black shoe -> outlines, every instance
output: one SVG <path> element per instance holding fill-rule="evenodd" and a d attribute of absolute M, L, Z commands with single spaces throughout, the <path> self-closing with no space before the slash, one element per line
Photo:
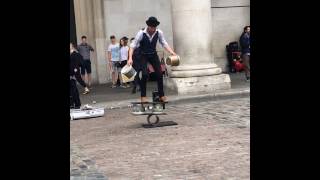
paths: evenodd
<path fill-rule="evenodd" d="M 246 77 L 246 81 L 250 81 L 250 77 Z"/>

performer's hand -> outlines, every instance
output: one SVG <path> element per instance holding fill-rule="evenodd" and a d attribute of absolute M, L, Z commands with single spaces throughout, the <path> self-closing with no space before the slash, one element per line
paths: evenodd
<path fill-rule="evenodd" d="M 177 54 L 175 52 L 171 52 L 171 55 L 176 56 Z"/>
<path fill-rule="evenodd" d="M 131 60 L 130 58 L 127 63 L 129 66 L 132 66 L 133 62 L 132 58 Z"/>

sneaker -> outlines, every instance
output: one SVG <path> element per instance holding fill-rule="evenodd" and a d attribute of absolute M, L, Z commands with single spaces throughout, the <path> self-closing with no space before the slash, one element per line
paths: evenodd
<path fill-rule="evenodd" d="M 83 93 L 84 95 L 89 93 L 90 91 L 86 86 L 85 89 Z"/>
<path fill-rule="evenodd" d="M 116 88 L 117 86 L 113 84 L 111 87 L 112 88 Z"/>
<path fill-rule="evenodd" d="M 126 87 L 128 88 L 132 87 L 128 84 L 126 84 Z"/>
<path fill-rule="evenodd" d="M 126 88 L 128 87 L 125 85 L 120 85 L 120 87 L 125 89 Z"/>

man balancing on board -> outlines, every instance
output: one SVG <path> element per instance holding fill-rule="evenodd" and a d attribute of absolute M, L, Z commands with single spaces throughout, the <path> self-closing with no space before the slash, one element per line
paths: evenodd
<path fill-rule="evenodd" d="M 166 41 L 164 37 L 163 32 L 156 27 L 161 23 L 154 17 L 149 17 L 146 23 L 148 28 L 139 31 L 130 46 L 128 62 L 129 65 L 132 65 L 133 61 L 132 58 L 133 52 L 136 48 L 140 54 L 140 59 L 135 59 L 135 63 L 139 63 L 142 70 L 142 78 L 140 82 L 141 98 L 141 102 L 148 102 L 146 95 L 146 86 L 148 73 L 147 70 L 147 63 L 149 62 L 153 67 L 155 71 L 157 81 L 159 97 L 161 102 L 167 102 L 167 98 L 164 94 L 163 85 L 163 77 L 161 69 L 159 57 L 157 56 L 156 45 L 158 40 L 164 49 L 168 51 L 172 55 L 177 55 L 171 48 Z"/>

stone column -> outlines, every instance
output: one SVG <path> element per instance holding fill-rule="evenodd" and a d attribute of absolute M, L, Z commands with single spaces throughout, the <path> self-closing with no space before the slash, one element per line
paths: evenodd
<path fill-rule="evenodd" d="M 174 50 L 180 56 L 181 61 L 179 66 L 170 68 L 169 77 L 165 79 L 165 85 L 169 88 L 177 90 L 179 94 L 190 94 L 209 93 L 213 93 L 217 90 L 222 89 L 229 89 L 231 85 L 229 75 L 225 74 L 221 74 L 222 70 L 213 62 L 212 45 L 212 26 L 211 5 L 210 0 L 187 0 L 189 1 L 181 0 L 171 0 L 173 38 Z"/>
<path fill-rule="evenodd" d="M 77 40 L 79 44 L 81 41 L 81 36 L 85 35 L 86 37 L 87 35 L 87 42 L 96 50 L 95 43 L 94 31 L 93 26 L 92 3 L 91 1 L 83 0 L 74 0 L 75 19 L 76 23 Z M 95 84 L 97 83 L 96 58 L 96 52 L 92 52 L 94 53 L 91 53 L 91 60 L 92 74 L 91 72 L 92 79 L 92 83 Z"/>
<path fill-rule="evenodd" d="M 93 1 L 91 0 L 90 1 L 84 0 L 87 13 L 86 15 L 87 17 L 87 24 L 86 28 L 87 34 L 84 34 L 87 36 L 88 40 L 87 39 L 88 43 L 96 50 L 92 53 L 92 51 L 90 56 L 91 60 L 91 64 L 92 72 L 91 74 L 92 78 L 92 83 L 96 84 L 98 83 L 97 70 L 97 58 L 96 43 L 95 28 L 94 24 L 94 20 L 93 11 L 94 13 L 93 6 Z"/>
<path fill-rule="evenodd" d="M 107 68 L 106 49 L 106 42 L 104 26 L 104 9 L 103 0 L 92 0 L 93 2 L 94 17 L 95 37 L 97 60 L 96 69 L 97 67 L 98 80 L 99 84 L 104 84 L 111 81 L 110 76 L 107 74 L 111 74 L 110 73 Z"/>
<path fill-rule="evenodd" d="M 108 82 L 107 68 L 106 64 L 105 47 L 105 33 L 104 29 L 103 0 L 74 0 L 75 15 L 76 25 L 76 29 L 78 42 L 81 42 L 81 35 L 87 35 L 88 43 L 92 45 L 95 50 L 92 54 L 91 52 L 92 82 L 94 84 L 103 84 Z"/>

